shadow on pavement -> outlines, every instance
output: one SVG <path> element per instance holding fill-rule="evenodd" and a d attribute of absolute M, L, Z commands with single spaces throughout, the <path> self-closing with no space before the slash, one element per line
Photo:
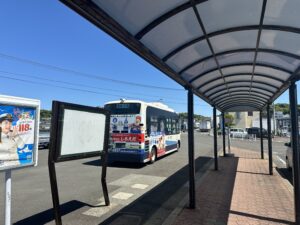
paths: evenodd
<path fill-rule="evenodd" d="M 114 161 L 116 162 L 111 162 L 106 166 L 111 167 L 124 168 L 135 169 L 139 169 L 144 167 L 148 165 L 148 163 L 138 163 L 128 162 L 124 162 Z M 83 163 L 84 165 L 97 166 L 101 166 L 101 159 L 97 159 L 95 160 Z M 172 152 L 172 153 L 162 156 L 155 160 L 159 161 L 166 157 L 169 157 L 171 155 L 176 153 L 177 152 Z"/>
<path fill-rule="evenodd" d="M 234 211 L 230 211 L 230 213 L 245 217 L 248 217 L 256 219 L 261 220 L 277 223 L 284 224 L 295 224 L 290 221 L 279 219 L 267 217 L 256 215 L 251 214 L 247 213 Z"/>
<path fill-rule="evenodd" d="M 45 224 L 50 222 L 54 220 L 54 212 L 52 208 L 50 209 L 49 209 L 39 213 L 32 216 L 19 221 L 13 224 L 18 225 L 36 225 Z M 76 200 L 73 200 L 66 203 L 60 205 L 60 208 L 61 216 L 63 216 L 72 212 L 76 210 L 85 206 L 94 207 L 90 205 Z"/>
<path fill-rule="evenodd" d="M 162 223 L 173 211 L 179 204 L 188 192 L 188 187 L 184 188 L 180 188 L 189 180 L 188 166 L 185 166 L 167 179 L 158 186 L 149 192 L 145 194 L 135 201 L 129 205 L 120 210 L 120 211 L 101 223 L 101 225 L 112 224 L 128 224 L 132 225 L 139 224 L 145 224 L 158 225 Z M 195 165 L 195 170 L 199 171 L 212 159 L 209 157 L 197 157 Z"/>
<path fill-rule="evenodd" d="M 293 185 L 293 173 L 291 169 L 284 168 L 280 168 L 276 167 L 276 169 L 281 176 L 285 179 L 286 179 L 291 183 L 289 184 Z"/>
<path fill-rule="evenodd" d="M 106 166 L 111 167 L 124 168 L 135 169 L 139 169 L 144 167 L 148 164 L 136 163 L 120 162 L 112 162 L 114 163 L 110 163 Z M 101 159 L 96 159 L 98 160 L 95 160 L 83 163 L 85 165 L 95 166 L 99 166 L 103 165 L 101 163 Z"/>

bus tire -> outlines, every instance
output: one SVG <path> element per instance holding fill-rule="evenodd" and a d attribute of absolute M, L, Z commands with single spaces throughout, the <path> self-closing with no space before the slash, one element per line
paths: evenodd
<path fill-rule="evenodd" d="M 150 154 L 151 154 L 150 157 L 150 162 L 149 160 L 150 164 L 153 164 L 156 160 L 157 156 L 157 152 L 155 147 L 152 147 Z"/>

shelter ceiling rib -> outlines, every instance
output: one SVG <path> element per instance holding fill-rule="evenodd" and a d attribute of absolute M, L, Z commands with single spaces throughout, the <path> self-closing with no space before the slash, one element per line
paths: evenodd
<path fill-rule="evenodd" d="M 300 60 L 300 56 L 292 53 L 278 50 L 273 49 L 259 48 L 257 50 L 254 48 L 246 48 L 244 49 L 235 49 L 217 53 L 216 56 L 216 57 L 229 55 L 235 53 L 253 52 L 254 53 L 255 51 L 265 53 L 275 54 L 292 58 Z M 213 55 L 211 55 L 204 58 L 199 59 L 195 61 L 183 68 L 177 73 L 182 74 L 186 71 L 194 66 L 195 66 L 212 58 L 213 58 Z"/>
<path fill-rule="evenodd" d="M 225 97 L 221 99 L 214 101 L 214 103 L 219 105 L 220 104 L 227 101 L 227 100 L 231 100 L 230 101 L 242 98 L 244 99 L 245 98 L 249 99 L 249 93 L 245 94 L 235 95 L 233 96 Z M 256 101 L 265 103 L 269 100 L 265 98 L 260 98 L 260 96 L 251 95 L 251 99 L 258 100 Z"/>
<path fill-rule="evenodd" d="M 266 101 L 258 100 L 254 98 L 249 99 L 249 95 L 246 97 L 235 98 L 234 101 L 231 97 L 231 99 L 229 99 L 222 101 L 218 102 L 218 104 L 221 108 L 224 105 L 235 102 L 241 102 L 239 101 L 250 102 L 254 102 L 261 105 L 265 105 L 267 103 Z"/>
<path fill-rule="evenodd" d="M 255 54 L 253 62 L 253 66 L 251 82 L 249 93 L 251 93 L 252 84 L 253 80 L 253 78 L 255 71 L 255 67 L 257 58 L 258 50 L 260 42 L 261 35 L 262 29 L 264 18 L 266 8 L 267 0 L 263 0 L 262 8 L 261 13 L 259 28 L 258 35 L 257 34 L 256 49 Z"/>
<path fill-rule="evenodd" d="M 277 66 L 265 64 L 263 63 L 256 63 L 256 65 L 263 67 L 271 68 L 288 74 L 294 73 L 293 72 Z M 187 82 L 191 83 L 194 82 L 194 81 L 203 76 L 204 76 L 209 73 L 215 71 L 219 69 L 220 68 L 216 67 L 208 71 L 206 71 L 192 78 Z M 224 69 L 230 67 L 247 66 L 253 66 L 253 63 L 236 63 L 234 64 L 229 64 L 219 67 L 222 69 Z"/>
<path fill-rule="evenodd" d="M 236 96 L 240 94 L 249 94 L 249 89 L 246 88 L 244 89 L 237 87 L 239 88 L 232 88 L 228 90 L 231 92 L 231 96 Z M 256 90 L 252 90 L 252 95 L 255 95 L 267 100 L 268 98 L 269 100 L 272 95 L 272 93 L 263 93 Z M 216 100 L 224 97 L 224 94 L 226 97 L 230 96 L 225 94 L 228 94 L 221 91 L 213 96 L 212 94 L 210 98 L 213 103 Z M 234 90 L 237 89 L 239 90 Z"/>
<path fill-rule="evenodd" d="M 215 55 L 215 53 L 211 43 L 208 37 L 207 38 L 207 33 L 200 16 L 198 10 L 195 5 L 195 4 L 191 7 L 193 7 L 194 13 L 195 13 L 200 26 L 203 32 L 205 38 L 208 44 L 213 56 L 214 56 L 214 59 L 217 65 L 219 71 L 223 79 L 223 81 L 227 88 L 228 90 L 228 87 L 222 71 L 218 61 Z M 192 3 L 194 3 L 194 0 L 191 0 Z"/>

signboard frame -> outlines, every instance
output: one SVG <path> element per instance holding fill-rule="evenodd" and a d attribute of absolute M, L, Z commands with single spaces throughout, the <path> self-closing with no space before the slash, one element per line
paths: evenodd
<path fill-rule="evenodd" d="M 39 132 L 40 112 L 40 100 L 34 99 L 25 98 L 12 96 L 0 95 L 0 105 L 3 106 L 7 106 L 18 107 L 22 108 L 22 107 L 26 108 L 30 108 L 34 110 L 35 110 L 34 125 L 34 131 L 33 135 L 34 135 L 33 141 L 32 156 L 32 162 L 13 166 L 1 167 L 0 165 L 0 172 L 3 171 L 15 169 L 19 169 L 29 167 L 37 166 L 38 162 L 38 138 Z"/>
<path fill-rule="evenodd" d="M 52 114 L 51 126 L 51 130 L 50 147 L 52 160 L 55 162 L 60 162 L 79 159 L 97 156 L 108 149 L 109 131 L 110 117 L 110 113 L 106 110 L 102 108 L 93 107 L 57 101 L 53 101 Z M 65 115 L 65 110 L 71 110 L 85 112 L 105 115 L 105 125 L 103 149 L 101 150 L 97 150 L 89 152 L 71 154 L 65 155 L 61 154 L 62 141 L 64 117 Z"/>
<path fill-rule="evenodd" d="M 53 101 L 52 106 L 51 132 L 50 135 L 50 143 L 48 159 L 48 164 L 49 174 L 51 189 L 52 198 L 55 220 L 56 225 L 60 225 L 62 224 L 60 208 L 58 187 L 55 167 L 55 163 L 97 156 L 101 156 L 102 168 L 101 180 L 104 200 L 107 207 L 110 203 L 106 181 L 107 163 L 108 146 L 109 138 L 110 119 L 110 115 L 109 111 L 101 108 L 95 107 L 86 106 L 75 104 L 57 101 Z M 61 148 L 63 131 L 64 113 L 66 109 L 71 110 L 104 115 L 106 116 L 104 126 L 103 149 L 94 151 L 81 153 L 62 155 L 61 152 Z"/>

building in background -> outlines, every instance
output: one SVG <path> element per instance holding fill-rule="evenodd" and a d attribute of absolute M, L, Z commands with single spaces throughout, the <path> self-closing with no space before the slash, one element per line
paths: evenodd
<path fill-rule="evenodd" d="M 234 120 L 233 121 L 234 126 L 232 127 L 239 128 L 243 129 L 245 130 L 247 128 L 254 127 L 253 125 L 253 121 L 258 120 L 259 122 L 259 112 L 229 112 L 229 114 L 233 116 Z"/>

